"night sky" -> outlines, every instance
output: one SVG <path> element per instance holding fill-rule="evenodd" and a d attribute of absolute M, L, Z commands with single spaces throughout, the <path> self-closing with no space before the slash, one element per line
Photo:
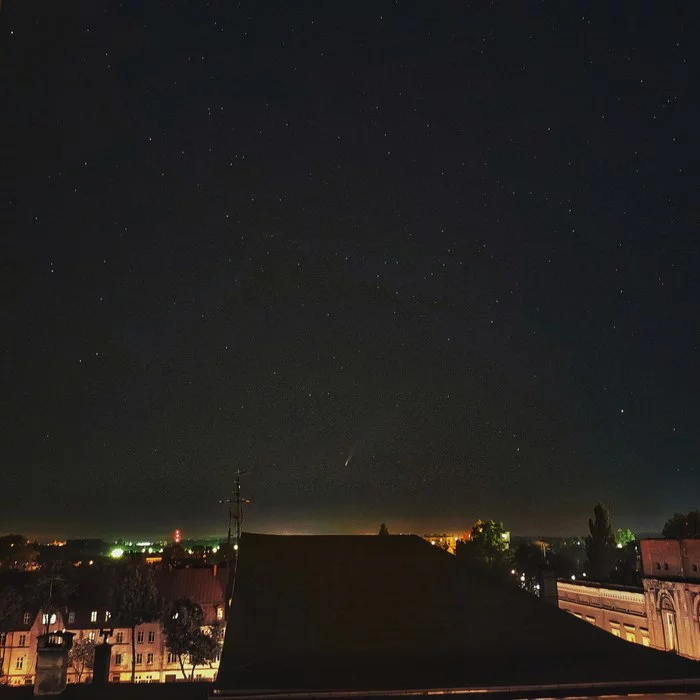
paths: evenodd
<path fill-rule="evenodd" d="M 37 535 L 165 535 L 180 526 L 186 536 L 223 532 L 234 471 L 246 468 L 247 529 L 280 532 L 374 532 L 385 521 L 391 531 L 465 531 L 477 517 L 500 519 L 515 533 L 583 533 L 596 500 L 609 505 L 615 525 L 656 531 L 674 511 L 700 507 L 699 351 L 700 270 L 700 56 L 694 3 L 462 2 L 192 2 L 5 0 L 0 15 L 3 387 L 0 530 Z"/>

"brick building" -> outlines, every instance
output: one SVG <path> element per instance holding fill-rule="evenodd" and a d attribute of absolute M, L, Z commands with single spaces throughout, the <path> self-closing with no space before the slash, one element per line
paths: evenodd
<path fill-rule="evenodd" d="M 700 660 L 700 539 L 665 540 L 645 540 L 641 542 L 644 577 L 643 584 L 652 647 L 673 651 L 688 657 Z"/>

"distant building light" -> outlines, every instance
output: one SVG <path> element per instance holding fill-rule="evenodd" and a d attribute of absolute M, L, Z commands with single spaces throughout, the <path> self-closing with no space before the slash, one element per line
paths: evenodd
<path fill-rule="evenodd" d="M 586 572 L 584 572 L 583 571 L 582 576 L 585 577 L 587 576 Z"/>
<path fill-rule="evenodd" d="M 525 576 L 523 573 L 520 577 L 521 582 L 524 582 L 525 580 Z"/>
<path fill-rule="evenodd" d="M 573 573 L 571 576 L 571 580 L 576 580 L 576 577 Z"/>
<path fill-rule="evenodd" d="M 124 555 L 124 550 L 121 548 L 115 548 L 110 552 L 110 556 L 113 558 L 120 558 Z"/>
<path fill-rule="evenodd" d="M 511 571 L 511 575 L 516 575 L 516 573 L 517 573 L 515 569 L 512 569 Z"/>
<path fill-rule="evenodd" d="M 136 545 L 140 547 L 147 547 L 151 545 L 153 543 L 149 542 L 137 542 Z"/>
<path fill-rule="evenodd" d="M 238 544 L 234 544 L 233 549 L 237 551 L 239 548 Z"/>

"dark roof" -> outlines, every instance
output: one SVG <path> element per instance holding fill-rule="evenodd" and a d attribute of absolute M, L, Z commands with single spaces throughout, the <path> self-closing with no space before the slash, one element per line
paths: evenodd
<path fill-rule="evenodd" d="M 460 561 L 416 536 L 276 536 L 245 534 L 242 538 L 237 578 L 217 686 L 223 688 L 403 688 L 627 680 L 700 676 L 700 664 L 625 642 L 512 586 L 466 570 Z"/>
<path fill-rule="evenodd" d="M 183 568 L 185 569 L 162 570 L 156 571 L 155 576 L 156 584 L 165 601 L 169 602 L 186 597 L 195 601 L 204 609 L 206 623 L 212 623 L 215 618 L 215 607 L 224 605 L 224 591 L 226 571 L 222 571 L 211 568 Z"/>

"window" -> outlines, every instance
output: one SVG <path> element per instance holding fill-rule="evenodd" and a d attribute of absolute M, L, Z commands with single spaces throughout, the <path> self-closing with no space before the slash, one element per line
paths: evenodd
<path fill-rule="evenodd" d="M 668 563 L 664 562 L 664 570 L 668 570 L 669 568 Z"/>
<path fill-rule="evenodd" d="M 155 641 L 155 632 L 153 631 L 149 631 L 148 636 L 148 642 L 150 643 L 154 643 Z"/>
<path fill-rule="evenodd" d="M 94 630 L 90 630 L 92 631 L 89 631 L 88 636 L 89 641 L 94 642 L 95 640 L 95 636 L 96 634 Z"/>
<path fill-rule="evenodd" d="M 21 670 L 23 669 L 24 657 L 21 656 L 16 659 L 15 669 L 17 670 Z"/>
<path fill-rule="evenodd" d="M 610 622 L 611 628 L 611 632 L 614 636 L 618 637 L 622 637 L 621 636 L 620 626 L 618 622 L 612 621 Z"/>
<path fill-rule="evenodd" d="M 123 643 L 123 632 L 119 631 L 116 634 L 116 643 Z"/>
<path fill-rule="evenodd" d="M 28 626 L 31 622 L 31 615 L 29 612 L 25 612 L 23 616 L 23 624 Z"/>
<path fill-rule="evenodd" d="M 122 663 L 122 655 L 121 653 L 117 653 L 116 655 L 115 653 L 114 661 L 115 665 L 121 665 Z"/>
<path fill-rule="evenodd" d="M 93 622 L 97 622 L 97 612 L 98 611 L 94 610 L 92 612 L 91 610 L 90 621 Z"/>
<path fill-rule="evenodd" d="M 219 620 L 223 620 L 223 616 L 224 611 L 222 606 L 217 606 L 216 613 L 216 619 Z"/>
<path fill-rule="evenodd" d="M 111 615 L 110 611 L 105 611 L 105 622 L 109 621 L 110 617 L 111 619 Z"/>
<path fill-rule="evenodd" d="M 692 571 L 694 572 L 698 572 L 698 566 L 697 564 L 693 564 L 692 567 Z"/>
<path fill-rule="evenodd" d="M 70 611 L 68 614 L 68 624 L 73 624 L 75 621 L 75 611 Z"/>
<path fill-rule="evenodd" d="M 596 621 L 594 617 L 588 616 L 586 616 L 585 619 L 588 623 L 595 624 Z"/>
<path fill-rule="evenodd" d="M 167 657 L 167 662 L 168 664 L 177 663 L 177 655 L 171 652 L 168 652 Z"/>
<path fill-rule="evenodd" d="M 660 570 L 661 568 L 661 566 L 659 562 L 658 561 L 655 565 L 656 570 Z"/>
<path fill-rule="evenodd" d="M 152 665 L 154 661 L 154 654 L 152 653 L 148 653 L 147 656 L 147 664 Z"/>
<path fill-rule="evenodd" d="M 140 652 L 136 654 L 136 664 L 141 664 L 143 663 L 142 654 Z"/>
<path fill-rule="evenodd" d="M 19 637 L 18 642 L 18 646 L 22 647 L 26 646 L 26 635 L 22 633 Z"/>
<path fill-rule="evenodd" d="M 51 624 L 55 624 L 57 620 L 57 614 L 53 613 L 49 615 L 48 613 L 43 613 L 42 616 L 42 624 L 45 625 Z"/>
<path fill-rule="evenodd" d="M 626 640 L 629 642 L 636 642 L 636 636 L 634 632 L 626 631 Z"/>
<path fill-rule="evenodd" d="M 144 633 L 143 631 L 139 631 L 137 634 L 137 643 L 142 644 L 144 641 Z"/>

